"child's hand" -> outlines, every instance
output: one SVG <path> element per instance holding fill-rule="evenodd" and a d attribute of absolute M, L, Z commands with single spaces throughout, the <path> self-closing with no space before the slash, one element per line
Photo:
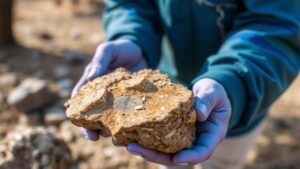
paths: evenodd
<path fill-rule="evenodd" d="M 192 147 L 188 149 L 183 150 L 175 154 L 167 154 L 145 148 L 140 145 L 136 143 L 132 143 L 127 146 L 128 151 L 133 154 L 139 155 L 145 159 L 152 162 L 170 166 L 175 165 L 190 165 L 197 164 L 204 161 L 208 159 L 214 151 L 218 144 L 222 141 L 226 134 L 228 125 L 230 119 L 231 111 L 231 106 L 225 90 L 221 84 L 212 79 L 204 78 L 195 83 L 193 87 L 193 93 L 195 97 L 195 108 L 197 115 L 197 136 Z"/>
<path fill-rule="evenodd" d="M 142 51 L 139 46 L 128 40 L 124 39 L 112 41 L 110 42 L 106 42 L 100 45 L 99 45 L 93 58 L 89 64 L 87 65 L 81 78 L 73 90 L 72 96 L 76 94 L 80 87 L 90 80 L 94 79 L 95 77 L 100 76 L 113 70 L 119 67 L 123 67 L 131 71 L 136 71 L 145 68 L 147 68 L 147 64 L 145 60 L 142 55 Z M 99 139 L 99 134 L 105 135 L 106 134 L 99 131 L 89 130 L 82 128 L 80 128 L 81 133 L 87 138 L 95 141 Z"/>

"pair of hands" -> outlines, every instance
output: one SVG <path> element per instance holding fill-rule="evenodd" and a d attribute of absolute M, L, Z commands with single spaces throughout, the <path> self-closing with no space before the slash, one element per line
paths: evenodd
<path fill-rule="evenodd" d="M 195 108 L 197 115 L 197 135 L 192 147 L 183 150 L 174 154 L 168 154 L 145 148 L 137 143 L 131 143 L 127 145 L 121 145 L 126 146 L 129 153 L 140 156 L 148 161 L 169 166 L 184 165 L 192 165 L 197 164 L 206 160 L 209 158 L 217 146 L 224 138 L 226 134 L 231 113 L 231 106 L 224 87 L 213 79 L 203 78 L 195 83 L 192 89 L 193 94 L 195 98 Z M 91 62 L 87 65 L 81 78 L 75 87 L 72 94 L 73 95 L 78 91 L 80 87 L 86 83 L 86 82 L 111 71 L 119 67 L 123 67 L 131 71 L 137 71 L 144 68 L 147 68 L 147 64 L 142 55 L 142 50 L 135 44 L 128 40 L 122 39 L 100 44 Z M 106 137 L 107 135 L 101 131 L 97 131 L 80 128 L 81 133 L 87 138 L 95 141 L 99 139 L 100 135 Z M 119 144 L 113 141 L 115 145 L 120 146 Z"/>

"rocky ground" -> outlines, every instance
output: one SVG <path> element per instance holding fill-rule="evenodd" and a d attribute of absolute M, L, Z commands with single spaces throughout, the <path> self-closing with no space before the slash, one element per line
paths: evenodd
<path fill-rule="evenodd" d="M 103 139 L 97 142 L 91 142 L 81 137 L 76 128 L 65 117 L 63 103 L 67 100 L 74 85 L 80 76 L 85 64 L 89 61 L 97 44 L 103 40 L 103 33 L 101 27 L 101 10 L 104 6 L 92 7 L 87 4 L 83 4 L 73 8 L 67 0 L 64 5 L 60 7 L 55 6 L 52 0 L 16 0 L 15 12 L 16 10 L 14 29 L 19 45 L 0 49 L 0 142 L 5 141 L 12 131 L 20 127 L 24 129 L 28 126 L 42 127 L 52 134 L 55 138 L 63 140 L 70 149 L 73 169 L 105 169 L 124 168 L 137 169 L 142 168 L 153 169 L 158 167 L 154 164 L 146 162 L 140 158 L 130 155 L 122 148 L 117 148 L 112 145 L 110 139 Z M 246 169 L 296 169 L 300 167 L 300 146 L 299 142 L 300 136 L 300 102 L 299 98 L 300 92 L 300 77 L 290 88 L 272 107 L 263 135 L 258 138 L 256 147 L 249 153 Z M 0 152 L 0 163 L 3 159 Z"/>

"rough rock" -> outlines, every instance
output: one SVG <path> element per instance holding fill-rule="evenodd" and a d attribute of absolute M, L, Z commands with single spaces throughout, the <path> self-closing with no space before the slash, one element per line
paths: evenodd
<path fill-rule="evenodd" d="M 66 144 L 62 141 L 56 138 L 46 130 L 42 128 L 21 128 L 9 133 L 7 137 L 0 141 L 0 169 L 67 169 L 71 168 L 71 154 L 69 149 Z"/>
<path fill-rule="evenodd" d="M 67 119 L 65 112 L 65 109 L 63 107 L 59 106 L 54 106 L 52 107 L 51 107 L 45 110 L 44 120 L 46 123 L 47 124 L 51 125 L 55 125 L 59 124 L 65 120 Z"/>
<path fill-rule="evenodd" d="M 9 93 L 7 101 L 10 106 L 12 106 L 16 107 L 19 111 L 23 111 L 25 112 L 33 110 L 39 108 L 52 101 L 54 94 L 50 91 L 46 81 L 34 78 L 29 78 L 23 81 L 22 81 L 20 85 L 15 88 Z"/>
<path fill-rule="evenodd" d="M 194 139 L 196 115 L 193 107 L 194 101 L 192 93 L 187 89 L 181 85 L 172 83 L 168 77 L 158 71 L 147 70 L 143 70 L 136 73 L 130 73 L 123 69 L 117 69 L 115 72 L 99 77 L 83 86 L 76 95 L 66 102 L 65 106 L 67 107 L 66 114 L 75 125 L 91 129 L 101 129 L 108 133 L 118 142 L 125 144 L 136 141 L 146 147 L 168 153 L 173 153 L 187 147 L 191 146 Z"/>

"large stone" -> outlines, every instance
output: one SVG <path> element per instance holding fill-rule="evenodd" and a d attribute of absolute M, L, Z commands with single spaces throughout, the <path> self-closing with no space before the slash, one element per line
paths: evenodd
<path fill-rule="evenodd" d="M 178 84 L 173 84 L 167 76 L 157 71 L 147 70 L 143 70 L 137 73 L 130 73 L 122 69 L 117 69 L 115 72 L 99 77 L 83 86 L 75 96 L 65 103 L 66 108 L 67 106 L 66 114 L 75 125 L 91 129 L 101 129 L 108 133 L 118 142 L 127 144 L 135 141 L 146 147 L 168 153 L 173 153 L 191 146 L 195 135 L 195 127 L 196 115 L 193 107 L 194 103 L 192 92 L 183 86 Z"/>
<path fill-rule="evenodd" d="M 16 107 L 19 111 L 23 111 L 25 112 L 40 108 L 46 104 L 50 103 L 53 99 L 54 94 L 50 91 L 46 81 L 38 79 L 33 78 L 29 78 L 21 82 L 21 84 L 14 89 L 9 93 L 7 101 L 10 106 L 12 106 Z"/>
<path fill-rule="evenodd" d="M 19 127 L 21 128 L 9 133 L 7 137 L 0 141 L 0 169 L 31 169 L 35 168 L 42 169 L 70 169 L 72 160 L 70 150 L 64 142 L 56 138 L 46 130 L 42 128 L 29 128 Z"/>

